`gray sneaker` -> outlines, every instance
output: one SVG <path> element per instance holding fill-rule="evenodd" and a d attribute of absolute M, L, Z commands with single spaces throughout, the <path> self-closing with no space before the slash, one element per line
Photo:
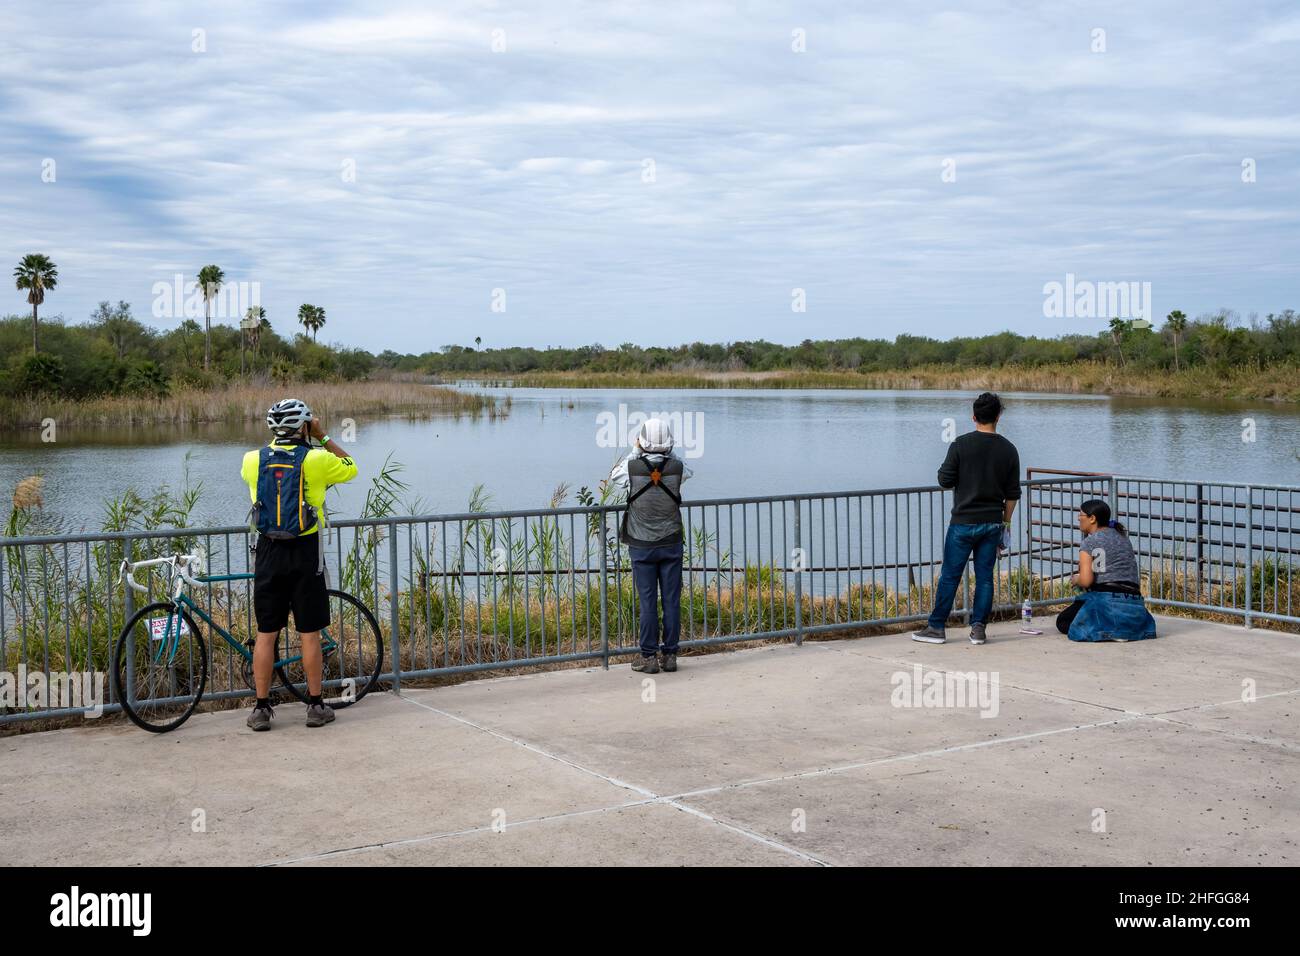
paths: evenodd
<path fill-rule="evenodd" d="M 308 705 L 307 710 L 306 727 L 319 727 L 335 720 L 335 711 L 328 705 L 323 703 L 316 705 Z"/>
<path fill-rule="evenodd" d="M 986 643 L 986 625 L 981 623 L 979 624 L 972 624 L 969 637 L 970 641 L 973 645 L 982 645 Z"/>
<path fill-rule="evenodd" d="M 274 713 L 272 708 L 268 706 L 266 707 L 255 707 L 248 717 L 246 721 L 247 726 L 255 731 L 267 731 L 271 729 L 271 724 Z"/>
<path fill-rule="evenodd" d="M 934 644 L 944 644 L 946 640 L 944 629 L 927 626 L 913 633 L 911 638 L 915 641 Z"/>
<path fill-rule="evenodd" d="M 640 654 L 631 664 L 631 670 L 651 674 L 659 673 L 658 655 L 645 656 Z"/>
<path fill-rule="evenodd" d="M 665 653 L 660 656 L 660 665 L 662 670 L 666 672 L 673 672 L 677 671 L 677 655 L 674 653 Z"/>

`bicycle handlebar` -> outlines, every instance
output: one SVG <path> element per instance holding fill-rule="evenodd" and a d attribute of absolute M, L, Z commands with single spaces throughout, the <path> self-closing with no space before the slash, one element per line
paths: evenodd
<path fill-rule="evenodd" d="M 143 593 L 149 590 L 147 585 L 143 585 L 136 581 L 133 575 L 134 569 L 167 565 L 171 574 L 178 575 L 184 583 L 194 586 L 200 584 L 193 575 L 202 575 L 204 568 L 203 556 L 196 554 L 177 554 L 171 556 L 134 562 L 130 562 L 124 559 L 120 567 L 118 581 L 119 585 L 124 581 L 133 589 Z"/>

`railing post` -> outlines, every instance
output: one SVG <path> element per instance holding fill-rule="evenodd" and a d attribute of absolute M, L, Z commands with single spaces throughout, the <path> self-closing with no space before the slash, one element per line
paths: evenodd
<path fill-rule="evenodd" d="M 1250 485 L 1245 486 L 1247 498 L 1246 509 L 1246 551 L 1245 570 L 1246 574 L 1244 626 L 1251 629 L 1253 625 L 1251 612 L 1253 600 L 1253 491 Z M 1261 565 L 1261 590 L 1264 584 L 1264 571 Z M 1261 552 L 1265 543 L 1261 540 Z M 1261 597 L 1261 610 L 1263 610 L 1263 601 Z"/>
<path fill-rule="evenodd" d="M 399 581 L 396 520 L 388 522 L 389 538 L 390 642 L 390 650 L 394 679 L 392 692 L 400 695 L 401 685 L 401 673 L 399 627 Z"/>
<path fill-rule="evenodd" d="M 1204 554 L 1203 549 L 1203 485 L 1196 484 L 1196 521 L 1195 528 L 1196 582 L 1197 592 L 1196 601 L 1200 604 L 1202 596 Z M 1208 602 L 1208 592 L 1205 596 Z"/>
<path fill-rule="evenodd" d="M 6 667 L 8 661 L 7 646 L 8 634 L 5 617 L 5 601 L 0 598 L 0 667 Z M 0 586 L 6 581 L 5 572 L 5 561 L 6 549 L 0 546 Z M 108 687 L 109 701 L 111 704 L 113 691 L 111 680 Z M 109 667 L 112 663 L 112 648 L 110 642 L 109 655 Z M 111 589 L 108 596 L 111 602 L 112 596 Z M 93 666 L 87 669 L 93 670 Z"/>
<path fill-rule="evenodd" d="M 599 557 L 599 603 L 600 625 L 603 669 L 608 670 L 609 665 L 608 605 L 607 560 L 607 520 L 609 512 L 603 509 L 600 514 Z"/>
<path fill-rule="evenodd" d="M 1111 474 L 1108 479 L 1108 495 L 1112 519 L 1117 520 L 1121 519 L 1119 508 L 1117 481 L 1116 475 Z M 1133 523 L 1125 519 L 1126 528 Z M 1141 579 L 1139 574 L 1139 591 L 1141 584 Z"/>
<path fill-rule="evenodd" d="M 124 613 L 127 621 L 134 613 L 134 589 L 126 584 L 124 575 Z M 132 539 L 126 538 L 123 543 L 123 556 L 125 561 L 129 563 L 133 556 Z"/>
<path fill-rule="evenodd" d="M 127 669 L 125 690 L 127 699 L 131 704 L 135 704 L 134 683 L 134 659 L 135 627 L 126 631 L 127 644 L 126 657 Z M 131 620 L 135 612 L 134 590 L 126 581 L 124 576 L 125 593 L 124 598 L 124 625 Z M 123 556 L 125 561 L 131 562 L 133 554 L 132 541 L 129 537 L 124 540 L 123 547 Z M 110 648 L 110 655 L 114 652 Z M 111 593 L 109 598 L 111 602 Z"/>
<path fill-rule="evenodd" d="M 803 549 L 801 513 L 801 502 L 796 498 L 794 516 L 794 527 L 795 549 L 800 558 L 794 565 L 795 577 L 795 646 L 801 646 L 803 637 L 802 602 L 803 589 L 802 584 L 802 569 L 806 553 Z"/>
<path fill-rule="evenodd" d="M 1033 545 L 1033 523 L 1032 519 L 1034 487 L 1031 483 L 1033 469 L 1026 469 L 1026 480 L 1022 483 L 1023 493 L 1022 497 L 1023 505 L 1019 510 L 1024 542 L 1024 565 L 1028 576 L 1025 586 L 1025 598 L 1033 601 L 1034 580 L 1040 580 L 1039 597 L 1045 599 L 1047 582 L 1041 578 L 1041 565 L 1036 575 L 1036 565 L 1038 561 Z"/>

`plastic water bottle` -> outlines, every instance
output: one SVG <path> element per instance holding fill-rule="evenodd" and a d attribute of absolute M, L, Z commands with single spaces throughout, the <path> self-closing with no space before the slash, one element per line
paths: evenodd
<path fill-rule="evenodd" d="M 1022 622 L 1023 626 L 1028 627 L 1032 626 L 1033 612 L 1029 599 L 1026 598 L 1022 605 L 1021 612 Z"/>

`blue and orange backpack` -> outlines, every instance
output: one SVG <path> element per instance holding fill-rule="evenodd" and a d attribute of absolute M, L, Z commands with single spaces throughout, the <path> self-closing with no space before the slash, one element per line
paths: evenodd
<path fill-rule="evenodd" d="M 304 444 L 286 448 L 269 445 L 260 449 L 256 497 L 249 523 L 259 532 L 272 540 L 290 540 L 298 538 L 315 528 L 317 523 L 317 511 L 305 498 L 305 481 L 303 465 L 310 448 Z"/>

